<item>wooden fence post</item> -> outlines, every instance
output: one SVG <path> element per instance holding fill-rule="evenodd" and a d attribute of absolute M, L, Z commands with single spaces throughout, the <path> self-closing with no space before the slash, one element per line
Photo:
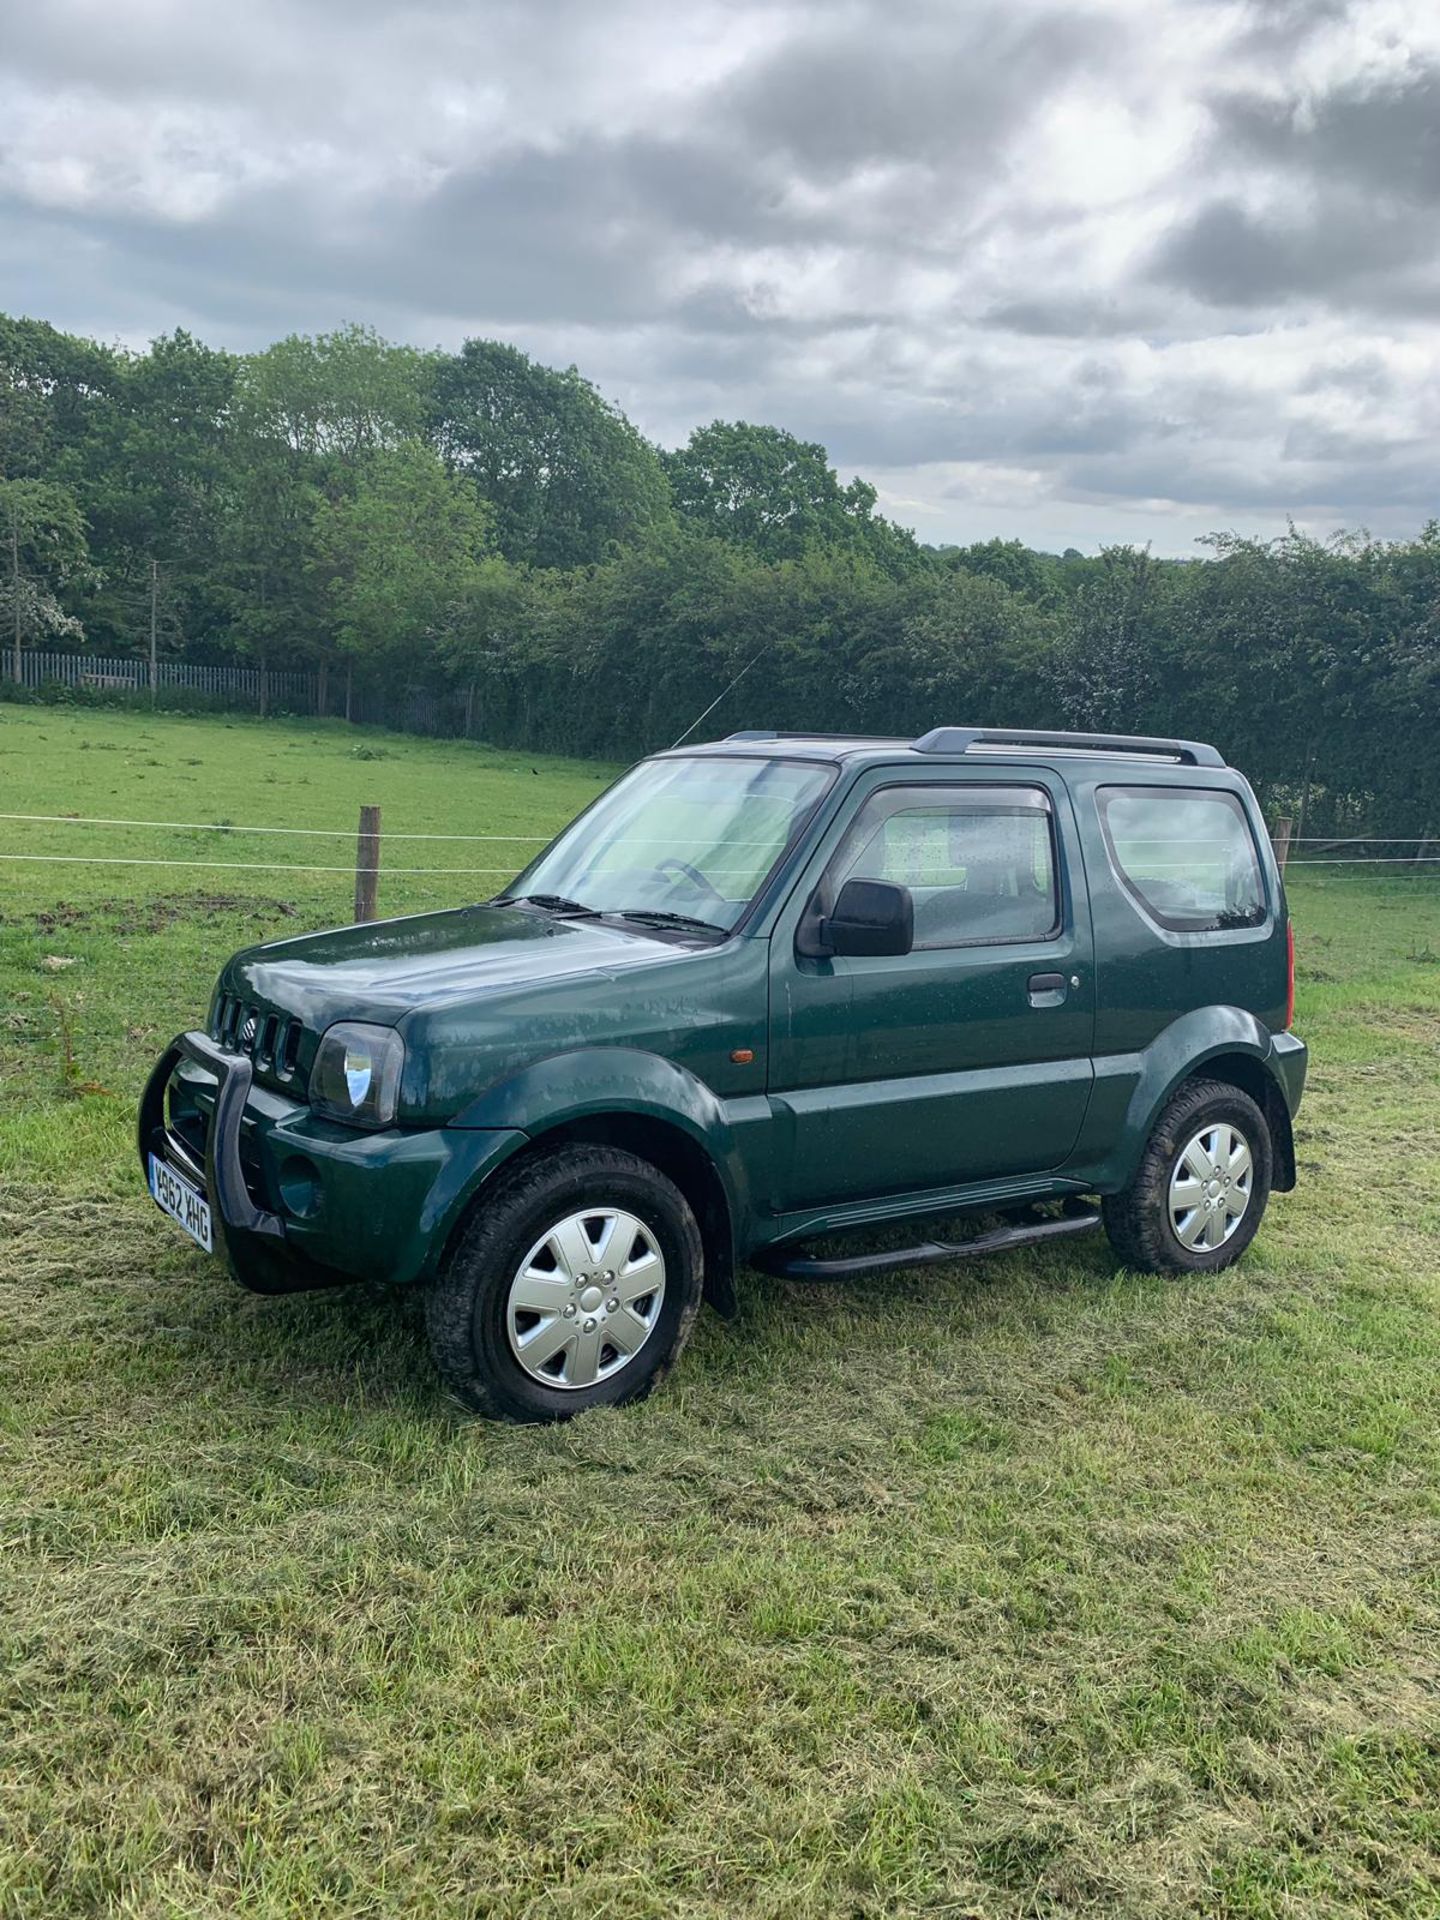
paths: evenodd
<path fill-rule="evenodd" d="M 1292 833 L 1292 819 L 1288 816 L 1277 819 L 1272 837 L 1272 841 L 1279 869 L 1283 875 L 1286 868 Z"/>
<path fill-rule="evenodd" d="M 354 909 L 355 922 L 365 922 L 376 919 L 380 854 L 381 809 L 377 806 L 361 806 L 357 844 Z"/>

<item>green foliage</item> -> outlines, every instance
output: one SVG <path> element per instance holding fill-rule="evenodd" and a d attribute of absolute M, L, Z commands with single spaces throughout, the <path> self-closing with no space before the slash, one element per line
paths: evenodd
<path fill-rule="evenodd" d="M 864 553 L 894 571 L 922 561 L 912 537 L 875 515 L 876 490 L 860 478 L 842 487 L 822 445 L 803 442 L 776 427 L 718 421 L 693 432 L 686 446 L 666 459 L 678 512 L 695 528 L 736 544 L 767 562 L 798 558 L 817 546 Z"/>
<path fill-rule="evenodd" d="M 252 433 L 280 441 L 295 454 L 351 467 L 371 453 L 394 446 L 420 432 L 426 359 L 414 349 L 387 344 L 373 329 L 355 325 L 316 337 L 290 336 L 242 362 L 236 400 L 246 428 Z"/>
<path fill-rule="evenodd" d="M 1038 600 L 1049 599 L 1057 591 L 1059 564 L 1053 556 L 1037 552 L 1018 540 L 993 539 L 963 547 L 950 547 L 939 550 L 943 561 L 949 567 L 994 578 L 1013 591 Z"/>
<path fill-rule="evenodd" d="M 573 367 L 562 372 L 543 367 L 504 343 L 471 339 L 456 356 L 437 355 L 429 365 L 428 422 L 430 436 L 450 467 L 467 475 L 480 496 L 492 505 L 499 549 L 509 560 L 545 567 L 568 567 L 598 562 L 615 545 L 627 543 L 668 519 L 670 508 L 665 477 L 657 453 Z"/>
<path fill-rule="evenodd" d="M 443 693 L 464 731 L 525 748 L 630 757 L 683 736 L 757 725 L 912 734 L 941 721 L 1090 727 L 1210 738 L 1253 778 L 1267 806 L 1321 833 L 1440 834 L 1440 526 L 1407 543 L 1287 534 L 1268 543 L 1220 533 L 1195 560 L 1163 561 L 1133 546 L 1051 556 L 1006 539 L 928 550 L 876 512 L 877 494 L 863 479 L 842 484 L 824 449 L 772 426 L 716 420 L 663 456 L 574 369 L 546 369 L 505 343 L 470 339 L 455 355 L 396 346 L 360 325 L 231 357 L 178 332 L 135 354 L 69 337 L 38 321 L 0 318 L 0 483 L 17 516 L 19 564 L 0 565 L 0 639 L 12 661 L 15 606 L 25 647 L 56 636 L 121 654 L 161 653 L 206 662 L 235 658 L 344 676 L 347 697 L 397 712 L 411 688 Z"/>
<path fill-rule="evenodd" d="M 159 651 L 182 651 L 188 633 L 209 624 L 216 614 L 216 554 L 224 547 L 232 489 L 228 484 L 227 439 L 239 362 L 179 332 L 156 340 L 148 354 L 120 362 L 109 405 L 96 414 L 71 472 L 85 507 L 92 544 L 105 560 L 99 590 L 87 611 L 87 632 L 97 646 L 122 649 L 148 632 L 153 588 Z"/>
<path fill-rule="evenodd" d="M 1075 726 L 1094 730 L 1124 730 L 1130 717 L 1152 705 L 1164 628 L 1164 605 L 1161 589 L 1162 567 L 1146 551 L 1122 546 L 1104 547 L 1097 563 L 1087 566 L 1070 591 L 1070 615 L 1054 665 L 1063 709 Z"/>
<path fill-rule="evenodd" d="M 80 621 L 62 605 L 61 594 L 70 583 L 85 584 L 90 577 L 84 522 L 74 495 L 63 485 L 28 479 L 0 480 L 0 633 L 11 650 L 14 679 L 20 680 L 20 649 L 46 639 L 76 639 L 84 636 Z"/>
<path fill-rule="evenodd" d="M 489 510 L 466 484 L 448 472 L 424 443 L 409 441 L 372 454 L 349 491 L 319 500 L 311 524 L 311 566 L 320 583 L 322 617 L 343 651 L 376 663 L 404 661 L 451 647 L 481 588 L 490 521 Z"/>

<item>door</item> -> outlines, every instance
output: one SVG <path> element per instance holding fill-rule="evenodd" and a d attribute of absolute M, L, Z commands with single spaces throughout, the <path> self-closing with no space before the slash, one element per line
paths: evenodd
<path fill-rule="evenodd" d="M 770 1093 L 779 1137 L 777 1210 L 941 1188 L 1051 1170 L 1065 1161 L 1078 1137 L 1091 1090 L 1094 974 L 1088 903 L 1070 801 L 1059 778 L 1042 772 L 1000 778 L 958 770 L 917 781 L 881 769 L 864 784 L 849 822 L 820 854 L 772 936 Z M 891 880 L 911 888 L 915 910 L 915 948 L 900 957 L 808 957 L 807 934 L 848 878 Z"/>

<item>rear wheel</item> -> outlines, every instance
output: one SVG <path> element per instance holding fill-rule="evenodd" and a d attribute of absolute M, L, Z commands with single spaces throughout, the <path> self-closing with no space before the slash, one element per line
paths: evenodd
<path fill-rule="evenodd" d="M 427 1299 L 427 1320 L 432 1353 L 447 1383 L 468 1408 L 517 1420 L 557 1420 L 598 1405 L 618 1405 L 644 1396 L 669 1367 L 687 1338 L 702 1296 L 703 1256 L 699 1229 L 686 1199 L 668 1178 L 637 1156 L 605 1146 L 564 1146 L 520 1169 L 483 1198 Z"/>
<path fill-rule="evenodd" d="M 1268 1125 L 1258 1105 L 1242 1091 L 1221 1081 L 1195 1080 L 1180 1086 L 1156 1123 L 1130 1186 L 1101 1203 L 1106 1229 L 1114 1248 L 1126 1265 L 1143 1271 L 1199 1273 L 1220 1271 L 1238 1259 L 1257 1232 L 1271 1190 L 1272 1150 Z"/>

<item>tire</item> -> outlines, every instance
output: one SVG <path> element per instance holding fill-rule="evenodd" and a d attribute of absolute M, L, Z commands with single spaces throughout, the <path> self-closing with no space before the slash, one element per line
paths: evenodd
<path fill-rule="evenodd" d="M 469 1410 L 496 1417 L 531 1422 L 563 1420 L 593 1407 L 619 1405 L 642 1398 L 668 1370 L 687 1340 L 703 1295 L 703 1247 L 697 1221 L 681 1191 L 651 1164 L 623 1150 L 582 1144 L 565 1146 L 529 1162 L 483 1194 L 427 1297 L 427 1327 L 434 1361 L 450 1389 Z"/>
<path fill-rule="evenodd" d="M 1194 1079 L 1180 1086 L 1157 1120 L 1132 1181 L 1122 1192 L 1102 1199 L 1103 1220 L 1113 1248 L 1126 1266 L 1139 1271 L 1179 1274 L 1218 1272 L 1237 1261 L 1260 1226 L 1271 1189 L 1273 1158 L 1269 1127 L 1258 1105 L 1242 1090 L 1216 1080 Z M 1248 1172 L 1242 1171 L 1240 1158 L 1226 1150 L 1237 1140 L 1248 1153 Z M 1244 1180 L 1243 1209 L 1232 1212 Z M 1202 1181 L 1197 1175 L 1213 1168 L 1213 1177 Z"/>

